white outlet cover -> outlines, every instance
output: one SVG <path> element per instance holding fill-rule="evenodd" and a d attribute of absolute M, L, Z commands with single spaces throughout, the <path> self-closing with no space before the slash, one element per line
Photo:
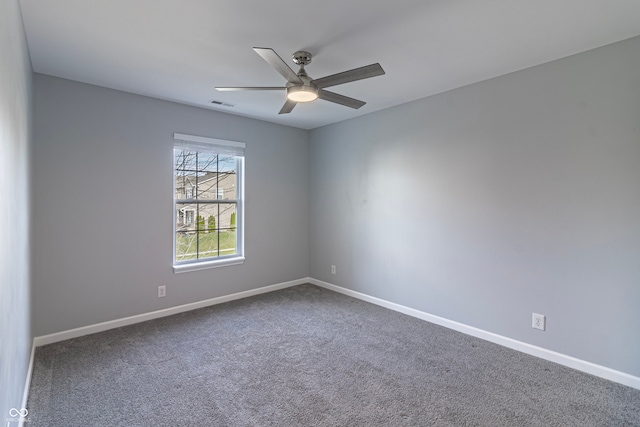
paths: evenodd
<path fill-rule="evenodd" d="M 543 331 L 546 330 L 546 318 L 545 316 L 541 314 L 533 313 L 532 316 L 532 326 L 534 329 L 538 329 Z"/>

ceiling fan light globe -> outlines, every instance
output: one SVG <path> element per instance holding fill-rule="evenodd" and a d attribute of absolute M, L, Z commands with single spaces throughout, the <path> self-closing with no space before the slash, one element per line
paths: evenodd
<path fill-rule="evenodd" d="M 287 97 L 289 100 L 301 103 L 315 101 L 318 97 L 318 92 L 316 88 L 309 86 L 295 86 L 287 88 Z"/>

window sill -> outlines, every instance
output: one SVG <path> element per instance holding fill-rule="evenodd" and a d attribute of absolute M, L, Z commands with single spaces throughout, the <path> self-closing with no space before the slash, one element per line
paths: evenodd
<path fill-rule="evenodd" d="M 233 265 L 244 264 L 245 259 L 242 255 L 237 257 L 207 261 L 193 263 L 173 265 L 173 269 L 175 274 L 181 273 L 201 270 L 221 267 Z"/>

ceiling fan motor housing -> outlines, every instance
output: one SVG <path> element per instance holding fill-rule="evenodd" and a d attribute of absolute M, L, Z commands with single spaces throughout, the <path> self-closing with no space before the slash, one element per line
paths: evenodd
<path fill-rule="evenodd" d="M 296 51 L 293 55 L 293 62 L 298 65 L 304 66 L 310 63 L 312 59 L 312 55 L 309 52 L 305 51 Z"/>

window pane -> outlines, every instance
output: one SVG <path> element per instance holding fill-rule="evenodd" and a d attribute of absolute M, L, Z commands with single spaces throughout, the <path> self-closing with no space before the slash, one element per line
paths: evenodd
<path fill-rule="evenodd" d="M 183 150 L 177 147 L 174 151 L 174 155 L 175 171 L 196 171 L 197 151 L 187 150 L 189 149 Z"/>
<path fill-rule="evenodd" d="M 217 205 L 219 210 L 216 217 L 216 222 L 218 226 L 218 229 L 235 229 L 237 222 L 236 204 L 221 203 Z"/>
<path fill-rule="evenodd" d="M 216 172 L 218 168 L 218 155 L 213 153 L 199 152 L 197 158 L 197 170 L 200 172 Z"/>
<path fill-rule="evenodd" d="M 197 198 L 201 200 L 216 200 L 218 178 L 217 173 L 213 172 L 209 172 L 202 174 L 198 177 L 197 194 Z"/>
<path fill-rule="evenodd" d="M 233 171 L 233 172 L 237 171 L 237 158 L 232 156 L 230 156 L 220 155 L 219 160 L 218 158 L 219 169 L 217 169 L 221 172 L 228 172 Z"/>
<path fill-rule="evenodd" d="M 222 230 L 217 234 L 219 234 L 220 242 L 219 246 L 220 248 L 220 256 L 225 256 L 232 255 L 236 254 L 236 230 Z"/>
<path fill-rule="evenodd" d="M 176 261 L 192 260 L 197 258 L 197 234 L 194 232 L 176 232 L 176 238 L 175 242 L 176 250 Z"/>
<path fill-rule="evenodd" d="M 205 258 L 218 257 L 218 232 L 198 232 L 198 258 L 201 259 Z"/>
<path fill-rule="evenodd" d="M 178 203 L 176 206 L 175 218 L 176 222 L 176 232 L 195 231 L 197 223 L 197 210 L 198 206 L 195 204 L 191 204 Z"/>
<path fill-rule="evenodd" d="M 214 231 L 219 228 L 218 219 L 217 220 L 218 204 L 211 204 L 199 203 L 199 214 L 201 218 L 200 225 L 198 229 L 202 231 L 208 230 L 212 230 Z"/>
<path fill-rule="evenodd" d="M 195 172 L 183 171 L 175 171 L 175 199 L 190 199 L 195 198 L 195 190 L 197 181 L 196 177 Z"/>
<path fill-rule="evenodd" d="M 227 171 L 219 174 L 218 183 L 218 187 L 217 192 L 218 200 L 236 200 L 236 188 L 237 176 L 236 171 Z"/>

